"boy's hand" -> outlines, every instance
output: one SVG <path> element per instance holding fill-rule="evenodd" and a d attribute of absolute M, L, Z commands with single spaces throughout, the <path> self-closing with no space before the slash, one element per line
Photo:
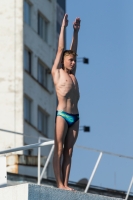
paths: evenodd
<path fill-rule="evenodd" d="M 68 23 L 68 16 L 69 15 L 65 14 L 62 22 L 62 26 L 67 27 Z"/>
<path fill-rule="evenodd" d="M 81 22 L 80 18 L 76 18 L 73 24 L 73 27 L 75 31 L 79 31 L 80 27 L 80 20 Z"/>

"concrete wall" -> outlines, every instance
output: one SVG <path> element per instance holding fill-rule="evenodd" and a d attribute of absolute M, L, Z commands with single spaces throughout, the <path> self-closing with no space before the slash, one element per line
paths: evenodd
<path fill-rule="evenodd" d="M 1 49 L 0 54 L 0 114 L 0 129 L 6 129 L 19 132 L 23 132 L 23 0 L 16 1 L 12 0 L 7 1 L 0 1 L 0 15 L 1 13 L 0 22 L 0 45 Z M 23 145 L 23 140 L 22 136 L 15 135 L 9 134 L 2 132 L 0 135 L 0 149 L 4 149 L 12 147 L 21 146 Z"/>
<path fill-rule="evenodd" d="M 38 173 L 38 157 L 36 156 L 17 155 L 9 155 L 7 156 L 6 157 L 6 163 L 5 165 L 6 171 L 14 174 L 25 175 L 33 177 L 37 177 Z M 47 158 L 46 156 L 40 158 L 42 159 L 40 160 L 41 164 L 42 165 L 40 166 L 44 166 Z M 47 176 L 47 172 L 46 170 L 43 176 L 43 178 L 46 178 Z M 41 167 L 41 172 L 43 168 Z M 2 175 L 3 177 L 3 174 Z"/>
<path fill-rule="evenodd" d="M 0 1 L 0 45 L 1 49 L 0 54 L 0 111 L 0 129 L 4 129 L 17 132 L 23 133 L 31 137 L 25 137 L 21 135 L 18 135 L 0 131 L 0 150 L 20 146 L 27 144 L 38 143 L 38 136 L 45 136 L 39 132 L 37 128 L 38 118 L 38 105 L 42 108 L 47 112 L 49 116 L 48 121 L 48 126 L 47 137 L 53 139 L 54 137 L 54 133 L 55 113 L 57 100 L 52 79 L 51 74 L 48 75 L 48 91 L 41 87 L 37 81 L 37 72 L 38 58 L 45 64 L 47 68 L 51 69 L 52 67 L 55 56 L 57 39 L 56 34 L 56 1 L 45 0 L 28 0 L 31 4 L 31 24 L 30 26 L 24 23 L 24 19 L 23 15 L 24 11 L 24 1 L 22 0 L 17 1 L 11 0 L 7 1 Z M 46 43 L 38 34 L 37 26 L 38 10 L 42 13 L 49 23 L 48 30 L 48 42 Z M 27 123 L 24 119 L 24 96 L 25 94 L 29 96 L 33 100 L 32 111 L 32 125 Z M 24 69 L 24 47 L 28 47 L 32 52 L 32 76 L 27 73 Z M 47 156 L 51 147 L 48 146 L 47 148 L 42 148 L 42 154 Z M 7 168 L 11 171 L 16 171 L 20 172 L 17 165 L 13 170 L 13 166 Z M 34 150 L 30 151 L 33 156 L 37 155 L 37 149 L 32 149 Z M 22 169 L 23 174 L 27 172 L 26 167 Z M 52 166 L 49 171 L 49 172 L 53 177 Z M 29 151 L 23 153 L 28 155 Z M 23 154 L 19 150 L 18 154 Z M 32 174 L 34 173 L 34 166 Z"/>

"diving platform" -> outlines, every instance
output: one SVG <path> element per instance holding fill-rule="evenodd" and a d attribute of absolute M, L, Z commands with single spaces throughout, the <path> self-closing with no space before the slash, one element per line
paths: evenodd
<path fill-rule="evenodd" d="M 41 185 L 26 183 L 24 184 L 16 185 L 14 186 L 10 186 L 2 188 L 0 188 L 0 200 L 122 200 L 121 198 L 117 198 L 94 194 L 85 193 L 77 191 L 71 191 L 63 190 L 56 188 L 52 187 L 48 187 Z"/>

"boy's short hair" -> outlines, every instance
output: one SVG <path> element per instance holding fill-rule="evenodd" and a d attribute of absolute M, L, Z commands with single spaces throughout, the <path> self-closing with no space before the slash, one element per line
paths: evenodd
<path fill-rule="evenodd" d="M 66 56 L 73 55 L 75 57 L 78 55 L 72 50 L 64 50 L 62 57 L 62 69 L 64 69 L 64 65 L 63 64 L 65 55 Z"/>
<path fill-rule="evenodd" d="M 63 60 L 65 56 L 67 56 L 72 55 L 76 57 L 78 55 L 72 50 L 65 50 L 63 53 L 62 58 Z"/>

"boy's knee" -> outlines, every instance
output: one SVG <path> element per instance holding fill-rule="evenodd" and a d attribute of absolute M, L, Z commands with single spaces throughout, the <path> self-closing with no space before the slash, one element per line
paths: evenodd
<path fill-rule="evenodd" d="M 63 148 L 55 148 L 54 155 L 60 157 L 61 157 L 61 156 L 63 152 Z"/>
<path fill-rule="evenodd" d="M 72 157 L 73 149 L 74 148 L 68 148 L 70 149 L 64 148 L 63 155 L 67 158 L 71 158 Z"/>

